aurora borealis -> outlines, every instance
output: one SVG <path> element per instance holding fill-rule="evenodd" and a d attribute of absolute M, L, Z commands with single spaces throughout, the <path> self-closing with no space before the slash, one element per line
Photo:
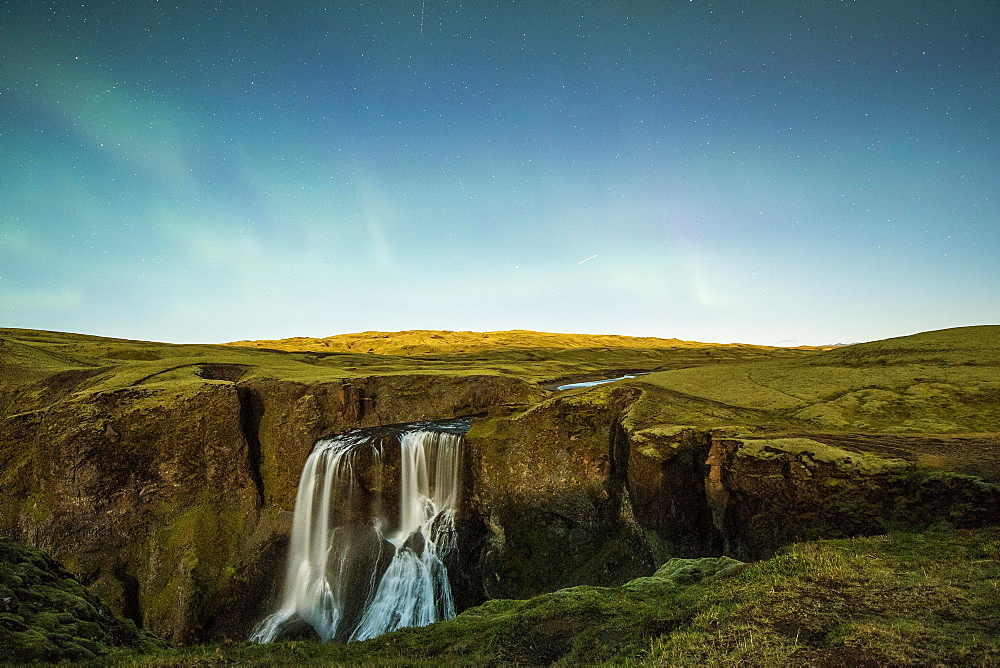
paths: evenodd
<path fill-rule="evenodd" d="M 72 3 L 25 0 L 0 3 L 0 326 L 61 330 L 138 339 L 201 342 L 421 328 L 467 330 L 529 329 L 790 345 L 861 341 L 938 328 L 1000 322 L 1000 149 L 1000 3 L 977 0 L 571 2 L 404 0 L 372 2 L 83 1 Z"/>

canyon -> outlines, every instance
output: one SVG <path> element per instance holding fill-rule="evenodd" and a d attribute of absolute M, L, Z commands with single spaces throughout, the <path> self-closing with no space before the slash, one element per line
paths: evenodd
<path fill-rule="evenodd" d="M 457 612 L 495 599 L 521 599 L 579 585 L 618 586 L 650 575 L 673 558 L 727 557 L 745 562 L 767 559 L 794 542 L 942 528 L 967 529 L 995 525 L 1000 513 L 1000 326 L 951 329 L 844 347 L 790 349 L 609 337 L 554 339 L 552 335 L 425 332 L 360 336 L 339 347 L 332 339 L 250 342 L 220 346 L 175 345 L 26 330 L 0 329 L 0 530 L 53 556 L 127 619 L 176 645 L 244 639 L 278 606 L 300 477 L 316 441 L 353 430 L 463 417 L 471 419 L 459 478 L 462 502 L 453 515 L 459 543 L 447 569 Z M 639 372 L 645 374 L 592 387 L 548 388 Z"/>

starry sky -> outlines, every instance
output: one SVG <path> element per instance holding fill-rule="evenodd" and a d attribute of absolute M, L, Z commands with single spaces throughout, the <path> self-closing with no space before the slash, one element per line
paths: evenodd
<path fill-rule="evenodd" d="M 0 1 L 0 325 L 176 342 L 207 342 L 404 329 L 503 330 L 608 333 L 783 345 L 855 342 L 946 327 L 1000 322 L 1000 2 L 992 0 L 370 0 L 130 0 Z"/>

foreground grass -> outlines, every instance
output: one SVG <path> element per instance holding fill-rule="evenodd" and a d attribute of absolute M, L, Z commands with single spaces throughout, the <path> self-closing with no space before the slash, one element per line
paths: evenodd
<path fill-rule="evenodd" d="M 810 665 L 825 664 L 876 665 L 996 665 L 1000 660 L 1000 533 L 995 529 L 975 531 L 899 534 L 870 538 L 801 544 L 776 557 L 747 569 L 744 573 L 714 588 L 699 602 L 697 613 L 683 630 L 654 640 L 645 659 L 651 663 L 681 665 Z"/>
<path fill-rule="evenodd" d="M 545 665 L 618 664 L 641 665 L 996 665 L 1000 660 L 1000 528 L 969 531 L 946 531 L 798 544 L 771 559 L 744 567 L 726 559 L 672 560 L 655 575 L 614 588 L 576 587 L 522 601 L 496 600 L 468 611 L 453 620 L 421 629 L 408 629 L 365 642 L 339 646 L 297 642 L 266 645 L 237 644 L 173 649 L 154 654 L 115 653 L 103 660 L 113 665 L 170 666 L 221 665 Z"/>

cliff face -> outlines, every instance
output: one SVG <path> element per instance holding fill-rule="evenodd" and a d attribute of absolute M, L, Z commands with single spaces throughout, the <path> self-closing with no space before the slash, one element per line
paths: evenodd
<path fill-rule="evenodd" d="M 744 560 L 764 557 L 791 541 L 941 525 L 972 527 L 996 523 L 1000 513 L 999 487 L 971 477 L 921 468 L 921 461 L 954 463 L 939 451 L 961 445 L 961 461 L 995 468 L 996 423 L 986 410 L 1000 381 L 997 363 L 952 365 L 904 356 L 899 364 L 879 361 L 880 376 L 849 355 L 840 367 L 796 361 L 735 366 L 715 363 L 611 385 L 550 395 L 522 376 L 473 371 L 471 363 L 435 358 L 411 373 L 412 360 L 374 356 L 290 354 L 139 343 L 47 333 L 19 333 L 0 342 L 0 527 L 59 558 L 81 581 L 140 624 L 175 642 L 245 637 L 271 606 L 281 575 L 299 477 L 316 439 L 355 428 L 480 414 L 469 433 L 459 549 L 448 566 L 460 609 L 494 597 L 522 597 L 576 584 L 613 585 L 650 572 L 669 558 L 726 554 Z M 870 384 L 873 378 L 900 390 L 902 405 L 861 406 L 845 417 L 853 430 L 868 424 L 895 430 L 889 443 L 880 433 L 810 433 L 803 405 L 822 405 Z M 944 375 L 961 390 L 947 395 L 965 407 L 952 422 L 988 433 L 927 437 L 909 433 L 923 418 L 921 383 Z M 871 451 L 914 453 L 909 461 L 877 457 Z"/>
<path fill-rule="evenodd" d="M 527 383 L 503 377 L 390 376 L 312 384 L 256 379 L 237 382 L 238 370 L 209 367 L 200 381 L 148 383 L 115 391 L 71 394 L 41 409 L 0 420 L 0 514 L 4 527 L 59 558 L 89 586 L 138 623 L 178 643 L 217 637 L 246 637 L 279 579 L 301 467 L 315 441 L 323 435 L 362 426 L 479 413 L 505 403 L 531 401 L 540 391 Z"/>
<path fill-rule="evenodd" d="M 505 404 L 529 404 L 541 395 L 534 385 L 496 376 L 386 376 L 314 384 L 252 378 L 218 367 L 205 370 L 199 382 L 148 383 L 115 391 L 71 393 L 46 407 L 0 420 L 0 512 L 5 528 L 55 555 L 88 586 L 140 624 L 177 643 L 224 637 L 243 638 L 267 610 L 280 579 L 302 463 L 319 437 L 353 428 L 484 412 Z M 1000 512 L 998 487 L 965 476 L 924 472 L 907 462 L 886 460 L 801 438 L 751 438 L 699 427 L 642 424 L 629 413 L 644 391 L 637 387 L 610 386 L 545 400 L 518 414 L 478 419 L 469 434 L 467 503 L 460 518 L 462 542 L 451 568 L 460 608 L 489 598 L 523 597 L 575 584 L 613 585 L 647 574 L 668 558 L 726 554 L 742 559 L 758 559 L 793 540 L 859 535 L 944 522 L 959 527 L 993 523 Z"/>
<path fill-rule="evenodd" d="M 467 436 L 475 465 L 473 503 L 486 522 L 489 533 L 480 563 L 486 595 L 492 598 L 519 598 L 569 585 L 621 583 L 655 569 L 655 558 L 635 520 L 624 489 L 625 469 L 613 450 L 621 444 L 617 425 L 622 411 L 638 395 L 634 389 L 601 389 L 574 397 L 552 399 L 514 417 L 477 421 Z"/>
<path fill-rule="evenodd" d="M 489 538 L 480 564 L 490 597 L 522 597 L 575 584 L 612 585 L 644 573 L 670 558 L 725 554 L 743 560 L 767 559 L 780 547 L 796 541 L 876 534 L 896 529 L 917 530 L 933 526 L 967 528 L 994 525 L 1000 515 L 1000 487 L 966 475 L 924 469 L 909 462 L 844 449 L 810 439 L 738 435 L 753 429 L 641 424 L 630 413 L 642 391 L 624 386 L 549 400 L 520 415 L 475 423 L 468 437 L 479 457 L 475 500 L 487 521 Z"/>
<path fill-rule="evenodd" d="M 44 410 L 8 418 L 0 427 L 0 441 L 5 447 L 3 518 L 20 536 L 58 557 L 83 581 L 140 624 L 178 641 L 196 637 L 216 594 L 226 596 L 247 576 L 247 557 L 252 564 L 267 541 L 255 540 L 249 527 L 259 524 L 257 497 L 248 448 L 240 428 L 238 395 L 232 384 L 208 381 L 198 386 L 130 390 L 79 396 Z"/>
<path fill-rule="evenodd" d="M 725 552 L 747 560 L 771 557 L 779 546 L 794 542 L 824 538 L 840 538 L 883 533 L 892 530 L 918 530 L 936 525 L 958 528 L 971 528 L 995 525 L 1000 517 L 1000 487 L 970 476 L 923 469 L 900 460 L 883 459 L 870 454 L 848 451 L 805 438 L 717 438 L 713 439 L 708 461 L 710 470 L 705 489 L 716 527 L 722 534 Z"/>

